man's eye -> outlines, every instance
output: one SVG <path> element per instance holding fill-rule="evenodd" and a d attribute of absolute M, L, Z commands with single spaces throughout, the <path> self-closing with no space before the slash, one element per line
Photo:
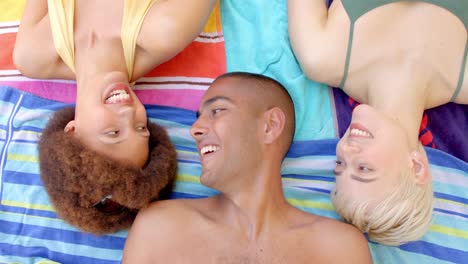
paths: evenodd
<path fill-rule="evenodd" d="M 145 126 L 141 126 L 137 127 L 137 130 L 140 131 L 146 131 L 147 129 L 147 127 Z"/>
<path fill-rule="evenodd" d="M 226 109 L 221 108 L 217 108 L 212 110 L 211 109 L 212 115 L 215 115 L 224 110 Z"/>

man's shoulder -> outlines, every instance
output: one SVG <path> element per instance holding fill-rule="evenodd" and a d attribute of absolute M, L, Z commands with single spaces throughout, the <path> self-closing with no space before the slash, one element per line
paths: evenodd
<path fill-rule="evenodd" d="M 352 241 L 350 240 L 358 241 L 362 243 L 368 243 L 361 231 L 355 227 L 351 225 L 332 218 L 325 217 L 314 215 L 314 216 L 306 226 L 304 227 L 315 234 L 323 234 L 320 239 L 323 242 L 327 241 L 327 238 L 331 238 L 333 240 L 333 244 L 337 245 L 341 243 L 346 243 Z M 340 237 L 340 242 L 338 243 L 335 241 L 336 235 Z"/>
<path fill-rule="evenodd" d="M 323 260 L 327 260 L 345 261 L 348 257 L 351 262 L 356 261 L 360 263 L 370 263 L 371 261 L 367 240 L 361 231 L 349 224 L 330 218 L 314 215 L 313 217 L 309 217 L 309 221 L 301 227 L 301 231 L 303 238 L 302 242 L 307 244 L 311 247 L 317 249 L 318 251 L 310 250 L 315 254 L 314 257 Z M 339 250 L 340 254 L 336 254 L 337 250 Z"/>
<path fill-rule="evenodd" d="M 173 200 L 165 200 L 154 202 L 149 206 L 139 211 L 130 231 L 132 236 L 141 237 L 163 237 L 169 235 L 176 241 L 178 236 L 184 233 L 193 231 L 193 222 L 202 222 L 201 214 L 198 210 L 199 204 L 204 204 L 203 199 L 189 200 L 191 199 L 175 199 Z"/>
<path fill-rule="evenodd" d="M 139 211 L 137 218 L 143 218 L 147 219 L 164 221 L 165 220 L 169 220 L 173 221 L 174 217 L 181 218 L 180 220 L 184 220 L 186 216 L 193 215 L 197 214 L 201 207 L 202 209 L 206 199 L 206 198 L 200 199 L 179 199 L 163 200 L 154 202 L 147 207 Z"/>
<path fill-rule="evenodd" d="M 183 248 L 193 242 L 190 238 L 195 237 L 198 225 L 196 223 L 202 222 L 201 214 L 197 208 L 203 206 L 205 199 L 187 200 L 189 199 L 176 199 L 172 200 L 163 200 L 155 202 L 146 208 L 140 210 L 129 232 L 126 242 L 124 252 L 124 263 L 154 263 L 155 259 L 162 257 L 166 258 L 172 254 L 176 248 Z"/>

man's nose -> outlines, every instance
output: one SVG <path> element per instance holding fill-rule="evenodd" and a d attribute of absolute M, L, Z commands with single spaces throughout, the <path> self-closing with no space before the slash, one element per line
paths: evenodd
<path fill-rule="evenodd" d="M 199 117 L 192 126 L 190 130 L 190 132 L 191 136 L 195 139 L 201 138 L 203 136 L 207 134 L 208 130 L 208 129 L 202 117 Z"/>

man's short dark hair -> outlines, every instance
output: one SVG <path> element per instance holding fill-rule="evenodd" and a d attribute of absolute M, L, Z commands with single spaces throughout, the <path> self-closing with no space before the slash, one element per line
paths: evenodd
<path fill-rule="evenodd" d="M 294 103 L 287 89 L 278 81 L 272 78 L 265 75 L 255 73 L 247 72 L 241 72 L 237 71 L 235 72 L 231 72 L 225 73 L 217 77 L 215 81 L 218 80 L 231 77 L 234 78 L 238 78 L 246 80 L 252 80 L 258 82 L 259 86 L 263 88 L 269 88 L 274 87 L 278 89 L 282 94 L 286 100 L 288 105 L 290 105 L 290 110 L 291 112 L 289 116 L 291 120 L 291 126 L 288 132 L 289 133 L 288 138 L 287 146 L 290 146 L 293 140 L 295 129 L 295 116 Z"/>

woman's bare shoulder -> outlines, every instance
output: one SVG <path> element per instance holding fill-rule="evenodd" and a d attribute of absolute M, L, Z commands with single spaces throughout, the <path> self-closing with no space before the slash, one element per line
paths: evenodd
<path fill-rule="evenodd" d="M 48 13 L 47 1 L 28 1 L 25 7 L 16 39 L 13 55 L 13 60 L 17 69 L 21 71 L 23 75 L 34 78 L 50 78 L 73 79 L 74 75 L 62 61 L 56 51 L 54 46 Z"/>

